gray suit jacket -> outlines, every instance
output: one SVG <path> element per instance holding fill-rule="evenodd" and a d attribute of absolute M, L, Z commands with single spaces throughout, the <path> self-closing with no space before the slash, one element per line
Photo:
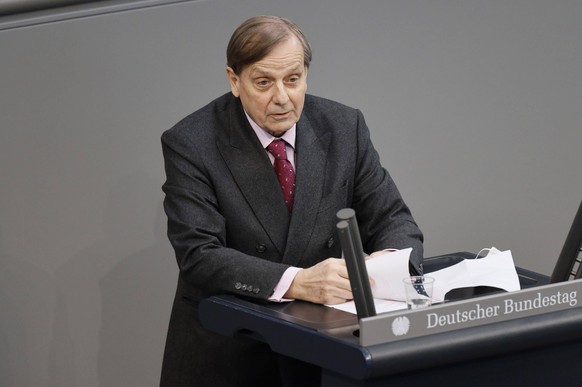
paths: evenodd
<path fill-rule="evenodd" d="M 224 362 L 228 362 L 233 374 L 246 373 L 250 384 L 259 385 L 252 378 L 275 366 L 269 362 L 269 355 L 250 357 L 244 351 L 258 351 L 255 344 L 217 337 L 202 329 L 197 318 L 197 305 L 200 299 L 213 294 L 230 293 L 266 301 L 288 266 L 309 267 L 329 257 L 341 257 L 341 251 L 335 229 L 337 210 L 348 207 L 356 211 L 364 250 L 369 253 L 386 248 L 414 248 L 410 263 L 421 273 L 422 251 L 422 235 L 387 171 L 380 164 L 378 155 L 370 141 L 368 128 L 360 111 L 322 98 L 307 95 L 303 112 L 297 124 L 296 150 L 296 190 L 292 216 L 288 213 L 272 164 L 245 117 L 240 101 L 228 93 L 187 117 L 162 135 L 162 142 L 167 179 L 163 187 L 166 196 L 164 206 L 168 219 L 168 236 L 174 248 L 180 271 L 180 277 L 169 329 L 162 375 L 162 385 L 193 385 L 192 379 L 221 385 L 211 374 L 224 374 Z M 235 379 L 244 385 L 244 375 L 238 374 Z M 233 379 L 223 385 L 236 385 Z"/>

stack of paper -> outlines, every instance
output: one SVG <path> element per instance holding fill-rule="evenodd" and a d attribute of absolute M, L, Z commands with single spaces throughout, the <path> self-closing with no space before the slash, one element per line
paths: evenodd
<path fill-rule="evenodd" d="M 507 291 L 515 291 L 520 289 L 519 280 L 510 250 L 501 252 L 493 248 L 487 256 L 479 259 L 466 259 L 454 265 L 438 271 L 425 274 L 434 278 L 433 301 L 435 303 L 444 301 L 446 293 L 453 289 L 480 286 L 488 286 L 498 288 Z M 412 249 L 408 248 L 379 255 L 367 260 L 366 265 L 369 277 L 373 279 L 372 293 L 375 299 L 376 312 L 381 313 L 406 308 L 403 279 L 409 276 L 409 259 Z M 329 306 L 356 314 L 355 302 L 351 301 L 343 304 Z"/>

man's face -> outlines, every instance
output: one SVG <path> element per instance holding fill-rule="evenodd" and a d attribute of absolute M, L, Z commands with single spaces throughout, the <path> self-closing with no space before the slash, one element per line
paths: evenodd
<path fill-rule="evenodd" d="M 308 70 L 305 66 L 303 48 L 299 40 L 293 34 L 290 38 L 276 46 L 271 53 L 259 61 L 247 66 L 241 71 L 240 75 L 236 75 L 230 67 L 227 68 L 227 74 L 233 95 L 239 97 L 245 110 L 254 121 L 262 128 L 276 137 L 281 136 L 299 120 L 303 108 L 307 85 L 306 81 Z"/>

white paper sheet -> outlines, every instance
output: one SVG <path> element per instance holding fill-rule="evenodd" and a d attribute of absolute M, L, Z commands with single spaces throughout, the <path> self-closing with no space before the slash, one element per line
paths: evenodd
<path fill-rule="evenodd" d="M 486 257 L 475 259 L 466 259 L 450 267 L 432 273 L 426 274 L 435 278 L 433 293 L 433 298 L 440 301 L 444 301 L 444 297 L 448 291 L 458 288 L 480 286 L 489 286 L 494 287 L 508 291 L 513 291 L 520 290 L 520 284 L 510 249 L 499 253 L 497 250 L 492 250 Z"/>
<path fill-rule="evenodd" d="M 412 248 L 389 252 L 371 258 L 366 261 L 366 266 L 369 277 L 375 281 L 372 287 L 372 293 L 375 298 L 398 301 L 406 301 L 406 296 L 404 290 L 403 279 L 410 276 L 409 271 L 409 260 Z"/>
<path fill-rule="evenodd" d="M 435 278 L 433 293 L 433 302 L 442 302 L 447 292 L 457 288 L 480 286 L 489 286 L 499 288 L 506 291 L 515 291 L 520 289 L 519 280 L 510 250 L 500 252 L 493 247 L 486 257 L 475 259 L 466 259 L 454 265 L 438 271 L 425 274 Z M 375 284 L 372 289 L 377 314 L 406 308 L 404 287 L 402 281 L 405 277 L 409 276 L 408 266 L 410 254 L 413 249 L 410 248 L 378 255 L 365 261 L 369 277 L 373 279 Z M 332 307 L 356 314 L 355 302 L 351 301 L 343 304 L 327 305 Z"/>
<path fill-rule="evenodd" d="M 408 308 L 406 302 L 389 300 L 375 298 L 374 301 L 375 309 L 377 314 L 389 312 Z M 354 301 L 350 301 L 345 303 L 332 305 L 327 305 L 327 306 L 354 314 L 357 314 L 356 306 Z"/>

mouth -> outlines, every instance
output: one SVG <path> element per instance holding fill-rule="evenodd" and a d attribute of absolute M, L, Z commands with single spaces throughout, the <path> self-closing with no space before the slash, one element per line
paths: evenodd
<path fill-rule="evenodd" d="M 282 120 L 287 118 L 290 116 L 291 112 L 285 112 L 283 113 L 274 113 L 270 115 L 272 117 L 277 120 Z"/>

